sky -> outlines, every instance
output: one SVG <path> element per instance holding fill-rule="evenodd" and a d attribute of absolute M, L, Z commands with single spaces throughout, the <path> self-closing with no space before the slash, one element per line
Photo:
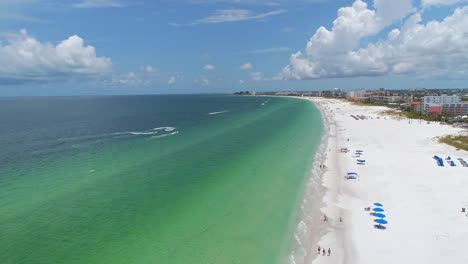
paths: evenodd
<path fill-rule="evenodd" d="M 359 89 L 466 88 L 468 77 L 468 0 L 181 0 L 0 0 L 0 96 L 132 94 L 228 93 L 239 91 L 317 90 L 339 88 L 348 90 Z"/>

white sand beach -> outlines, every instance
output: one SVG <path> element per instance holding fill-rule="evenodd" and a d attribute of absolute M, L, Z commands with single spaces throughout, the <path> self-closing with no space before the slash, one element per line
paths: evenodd
<path fill-rule="evenodd" d="M 295 262 L 319 264 L 324 263 L 357 263 L 361 264 L 386 263 L 392 264 L 399 263 L 468 263 L 468 214 L 460 212 L 462 207 L 468 208 L 468 167 L 463 167 L 456 158 L 462 158 L 468 162 L 468 152 L 443 144 L 438 143 L 435 137 L 444 135 L 461 133 L 462 130 L 446 125 L 416 120 L 400 119 L 378 113 L 389 108 L 370 106 L 357 106 L 341 100 L 311 98 L 326 117 L 328 126 L 328 141 L 323 172 L 318 181 L 323 187 L 323 200 L 307 206 L 316 206 L 311 230 L 317 237 L 312 237 L 302 261 Z M 388 223 L 385 230 L 374 228 L 376 218 L 364 209 L 367 207 L 376 208 L 372 203 L 381 203 Z M 444 167 L 438 167 L 434 154 L 444 159 L 449 156 L 455 161 L 456 166 L 452 167 L 444 160 Z M 332 251 L 330 256 L 317 255 L 317 246 Z M 344 176 L 349 172 L 355 172 L 359 175 L 358 179 L 345 180 Z M 346 147 L 351 151 L 347 153 L 340 153 L 340 147 Z M 349 115 L 365 116 L 364 120 L 357 120 Z M 365 165 L 357 165 L 357 159 L 365 159 Z M 356 150 L 363 150 L 363 155 L 355 157 Z M 324 214 L 328 216 L 328 221 L 323 221 Z"/>

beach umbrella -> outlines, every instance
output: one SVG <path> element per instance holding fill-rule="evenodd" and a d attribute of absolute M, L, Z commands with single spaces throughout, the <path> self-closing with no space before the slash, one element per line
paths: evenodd
<path fill-rule="evenodd" d="M 384 209 L 380 208 L 374 208 L 373 211 L 376 212 L 384 212 Z"/>
<path fill-rule="evenodd" d="M 384 218 L 387 216 L 385 214 L 379 213 L 375 213 L 373 216 L 380 218 Z"/>
<path fill-rule="evenodd" d="M 383 205 L 379 203 L 374 203 L 375 206 L 383 207 Z"/>
<path fill-rule="evenodd" d="M 360 152 L 358 153 L 365 152 L 362 150 L 356 150 L 356 152 Z"/>
<path fill-rule="evenodd" d="M 388 222 L 386 220 L 382 219 L 375 219 L 374 221 L 379 224 L 388 224 Z"/>

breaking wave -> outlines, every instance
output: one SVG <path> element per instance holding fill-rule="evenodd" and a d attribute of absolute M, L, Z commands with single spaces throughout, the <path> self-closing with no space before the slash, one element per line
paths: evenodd
<path fill-rule="evenodd" d="M 230 111 L 228 110 L 222 110 L 224 111 L 213 112 L 207 113 L 210 115 L 216 115 L 226 113 Z"/>
<path fill-rule="evenodd" d="M 156 131 L 152 131 L 154 132 L 129 132 L 130 134 L 135 135 L 151 135 L 159 133 Z"/>
<path fill-rule="evenodd" d="M 328 132 L 329 128 L 328 119 L 321 110 L 324 127 L 323 128 L 324 132 L 322 136 L 321 143 L 318 148 L 314 158 L 313 164 L 309 172 L 309 178 L 306 184 L 301 204 L 299 210 L 299 217 L 295 229 L 290 253 L 287 260 L 287 264 L 302 264 L 311 263 L 314 255 L 314 251 L 316 243 L 319 237 L 314 228 L 314 222 L 317 218 L 317 212 L 316 210 L 322 202 L 324 192 L 321 186 L 323 171 L 320 166 L 326 159 L 326 153 L 328 141 Z"/>
<path fill-rule="evenodd" d="M 154 136 L 151 137 L 152 139 L 166 137 L 166 136 L 170 136 L 175 135 L 179 133 L 180 132 L 176 131 L 171 133 L 165 134 Z"/>
<path fill-rule="evenodd" d="M 120 132 L 116 132 L 112 134 L 115 135 L 123 135 L 127 134 L 136 135 L 152 135 L 161 134 L 165 132 L 171 132 L 177 129 L 174 127 L 157 127 L 148 130 L 138 131 Z"/>

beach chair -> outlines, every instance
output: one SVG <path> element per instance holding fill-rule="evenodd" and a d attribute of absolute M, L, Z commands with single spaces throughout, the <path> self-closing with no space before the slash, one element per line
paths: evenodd
<path fill-rule="evenodd" d="M 463 167 L 468 167 L 468 163 L 463 159 L 462 158 L 458 158 L 458 160 Z"/>
<path fill-rule="evenodd" d="M 349 172 L 351 173 L 347 173 L 345 176 L 346 181 L 347 180 L 352 179 L 356 179 L 358 178 L 358 174 L 353 172 Z"/>
<path fill-rule="evenodd" d="M 444 162 L 443 159 L 435 155 L 434 156 L 433 158 L 437 161 L 438 166 L 442 167 L 444 166 Z"/>

